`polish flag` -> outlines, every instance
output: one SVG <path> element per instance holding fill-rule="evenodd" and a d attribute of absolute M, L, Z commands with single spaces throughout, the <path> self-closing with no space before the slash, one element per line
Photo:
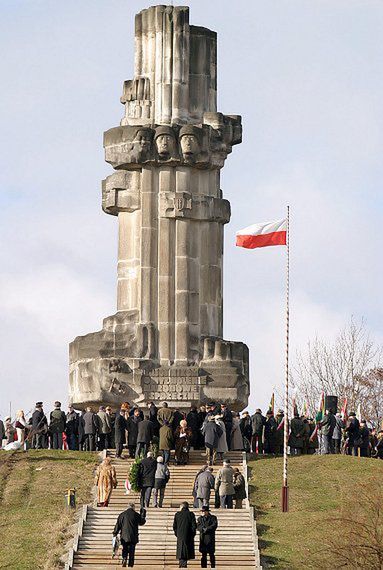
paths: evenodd
<path fill-rule="evenodd" d="M 241 230 L 236 233 L 236 245 L 240 247 L 251 249 L 261 247 L 279 245 L 286 245 L 287 233 L 287 219 L 277 221 L 255 224 L 247 227 Z"/>

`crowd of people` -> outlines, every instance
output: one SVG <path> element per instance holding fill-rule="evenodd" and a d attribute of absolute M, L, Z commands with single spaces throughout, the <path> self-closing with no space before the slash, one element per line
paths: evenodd
<path fill-rule="evenodd" d="M 34 411 L 28 419 L 22 410 L 18 411 L 13 422 L 10 416 L 0 421 L 0 441 L 7 449 L 28 448 L 43 449 L 47 448 L 92 451 L 101 451 L 107 448 L 116 449 L 116 456 L 120 457 L 124 446 L 128 448 L 130 457 L 145 457 L 150 446 L 158 447 L 166 465 L 170 458 L 170 451 L 174 448 L 174 463 L 181 465 L 188 463 L 189 449 L 206 449 L 207 461 L 211 466 L 229 450 L 276 455 L 283 454 L 284 444 L 284 413 L 279 409 L 275 415 L 270 408 L 264 416 L 259 408 L 252 416 L 248 411 L 240 413 L 232 412 L 226 404 L 212 403 L 198 407 L 192 406 L 188 412 L 169 407 L 165 401 L 159 409 L 152 401 L 145 410 L 125 402 L 116 413 L 110 406 L 100 406 L 96 412 L 89 406 L 79 413 L 70 405 L 66 414 L 61 408 L 61 402 L 55 401 L 53 410 L 46 416 L 42 402 L 37 402 Z M 288 445 L 290 455 L 342 453 L 383 459 L 383 431 L 369 426 L 353 412 L 346 417 L 330 409 L 319 420 L 300 415 L 296 409 L 289 423 Z"/>

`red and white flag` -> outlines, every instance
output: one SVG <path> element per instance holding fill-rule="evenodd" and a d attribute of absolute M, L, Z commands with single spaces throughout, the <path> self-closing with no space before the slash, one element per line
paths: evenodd
<path fill-rule="evenodd" d="M 241 230 L 236 233 L 236 245 L 240 247 L 251 249 L 259 247 L 262 247 L 278 245 L 286 245 L 287 241 L 287 219 L 255 224 L 247 227 Z"/>

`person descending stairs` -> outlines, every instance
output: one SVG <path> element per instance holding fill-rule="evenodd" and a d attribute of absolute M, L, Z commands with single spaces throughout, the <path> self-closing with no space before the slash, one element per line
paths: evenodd
<path fill-rule="evenodd" d="M 192 492 L 195 476 L 206 463 L 205 454 L 201 451 L 191 451 L 189 464 L 182 466 L 169 465 L 170 473 L 170 480 L 166 487 L 163 508 L 149 508 L 146 515 L 147 521 L 145 525 L 140 527 L 140 538 L 136 549 L 135 566 L 140 570 L 168 570 L 178 568 L 176 557 L 176 538 L 173 531 L 174 516 L 183 501 L 188 501 L 197 518 L 201 513 L 200 509 L 194 509 Z M 89 507 L 78 541 L 77 548 L 73 554 L 73 564 L 67 564 L 67 570 L 79 570 L 83 568 L 91 570 L 116 570 L 121 567 L 121 549 L 119 558 L 112 559 L 112 534 L 118 515 L 127 508 L 128 503 L 134 502 L 139 512 L 140 494 L 132 492 L 126 495 L 125 482 L 128 476 L 132 460 L 124 457 L 116 459 L 114 450 L 107 452 L 116 470 L 118 484 L 112 493 L 108 507 Z M 212 492 L 211 511 L 218 517 L 218 528 L 216 534 L 216 567 L 226 569 L 260 569 L 258 544 L 253 511 L 245 500 L 243 509 L 214 509 L 214 492 Z M 245 465 L 242 452 L 227 452 L 224 457 L 230 460 L 232 466 L 244 471 Z M 188 562 L 188 567 L 196 568 L 201 566 L 198 545 L 199 536 L 198 532 L 195 540 L 196 550 L 196 559 Z M 222 465 L 221 460 L 213 467 L 215 476 Z"/>

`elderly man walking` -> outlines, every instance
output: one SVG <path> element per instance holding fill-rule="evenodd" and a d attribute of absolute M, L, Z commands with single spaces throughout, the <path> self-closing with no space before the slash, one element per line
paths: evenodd
<path fill-rule="evenodd" d="M 210 466 L 215 463 L 216 458 L 218 443 L 220 438 L 223 434 L 223 431 L 219 425 L 215 421 L 215 416 L 207 416 L 205 420 L 204 424 L 201 430 L 204 436 L 207 460 Z"/>
<path fill-rule="evenodd" d="M 139 531 L 138 527 L 146 523 L 146 513 L 145 509 L 141 509 L 139 514 L 136 512 L 134 503 L 129 503 L 127 510 L 121 513 L 118 518 L 113 532 L 113 536 L 116 537 L 120 532 L 122 548 L 122 567 L 126 567 L 128 561 L 128 567 L 134 567 L 135 548 L 139 541 Z"/>
<path fill-rule="evenodd" d="M 153 456 L 152 452 L 148 452 L 147 457 L 142 460 L 139 467 L 139 472 L 138 476 L 139 482 L 141 489 L 141 507 L 149 507 L 151 495 L 152 491 L 155 486 L 155 478 L 157 467 L 157 461 Z"/>
<path fill-rule="evenodd" d="M 223 460 L 223 467 L 219 470 L 217 475 L 215 484 L 215 488 L 219 495 L 220 499 L 220 504 L 221 508 L 233 509 L 233 498 L 235 494 L 234 481 L 234 471 L 230 464 L 230 460 Z"/>
<path fill-rule="evenodd" d="M 176 513 L 174 517 L 173 528 L 175 535 L 177 538 L 177 551 L 176 556 L 179 561 L 179 568 L 186 568 L 188 560 L 192 560 L 195 559 L 195 553 L 194 538 L 196 534 L 196 519 L 194 513 L 189 510 L 189 505 L 186 501 L 180 504 L 180 511 Z"/>
<path fill-rule="evenodd" d="M 211 490 L 214 489 L 215 483 L 215 479 L 212 473 L 213 469 L 212 467 L 207 466 L 204 471 L 198 474 L 196 480 L 195 484 L 196 490 L 196 497 L 198 501 L 200 507 L 205 506 L 209 507 L 209 505 Z"/>

